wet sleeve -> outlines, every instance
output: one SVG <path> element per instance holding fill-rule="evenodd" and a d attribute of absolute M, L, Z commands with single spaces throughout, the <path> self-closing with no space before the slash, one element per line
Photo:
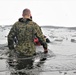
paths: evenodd
<path fill-rule="evenodd" d="M 14 49 L 14 40 L 16 33 L 15 26 L 14 24 L 10 31 L 8 35 L 8 45 L 9 49 Z"/>
<path fill-rule="evenodd" d="M 36 25 L 35 32 L 36 37 L 38 38 L 40 43 L 41 43 L 41 46 L 42 44 L 44 48 L 47 49 L 47 44 L 44 38 L 44 36 L 40 26 Z"/>

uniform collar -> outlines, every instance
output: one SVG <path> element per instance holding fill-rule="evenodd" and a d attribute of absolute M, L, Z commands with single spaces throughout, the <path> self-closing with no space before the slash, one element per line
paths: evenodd
<path fill-rule="evenodd" d="M 32 19 L 26 18 L 19 18 L 19 22 L 21 22 L 32 21 Z"/>

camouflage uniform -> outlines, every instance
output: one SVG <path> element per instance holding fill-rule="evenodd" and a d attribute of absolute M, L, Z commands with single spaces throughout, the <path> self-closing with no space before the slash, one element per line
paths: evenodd
<path fill-rule="evenodd" d="M 34 40 L 35 36 L 38 37 L 39 40 L 41 44 L 42 44 L 44 48 L 47 48 L 47 44 L 46 43 L 42 32 L 40 27 L 34 22 L 30 19 L 26 19 L 20 18 L 19 21 L 16 22 L 11 29 L 8 35 L 8 46 L 10 50 L 13 49 L 14 49 L 18 52 L 28 56 L 32 56 L 36 51 L 35 44 L 34 45 Z M 14 47 L 14 39 L 16 36 L 17 42 L 16 47 Z"/>

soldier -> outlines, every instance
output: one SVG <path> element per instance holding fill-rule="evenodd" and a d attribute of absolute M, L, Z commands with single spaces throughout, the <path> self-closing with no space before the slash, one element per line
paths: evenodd
<path fill-rule="evenodd" d="M 10 31 L 8 35 L 8 46 L 10 50 L 14 50 L 21 55 L 28 56 L 33 56 L 36 52 L 36 50 L 34 42 L 34 38 L 37 37 L 38 38 L 40 43 L 41 43 L 42 46 L 43 44 L 44 52 L 45 53 L 49 52 L 48 51 L 47 48 L 47 44 L 44 38 L 44 36 L 41 29 L 39 25 L 38 26 L 35 22 L 34 23 L 30 17 L 31 15 L 31 11 L 28 9 L 24 9 L 22 15 L 23 17 L 18 20 L 13 26 Z M 17 43 L 15 47 L 14 46 L 14 40 L 15 36 L 17 40 Z"/>

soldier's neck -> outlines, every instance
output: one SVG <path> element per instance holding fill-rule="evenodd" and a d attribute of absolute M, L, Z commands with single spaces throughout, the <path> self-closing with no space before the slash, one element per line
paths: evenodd
<path fill-rule="evenodd" d="M 29 16 L 25 16 L 22 18 L 26 19 L 30 19 L 30 17 Z"/>

